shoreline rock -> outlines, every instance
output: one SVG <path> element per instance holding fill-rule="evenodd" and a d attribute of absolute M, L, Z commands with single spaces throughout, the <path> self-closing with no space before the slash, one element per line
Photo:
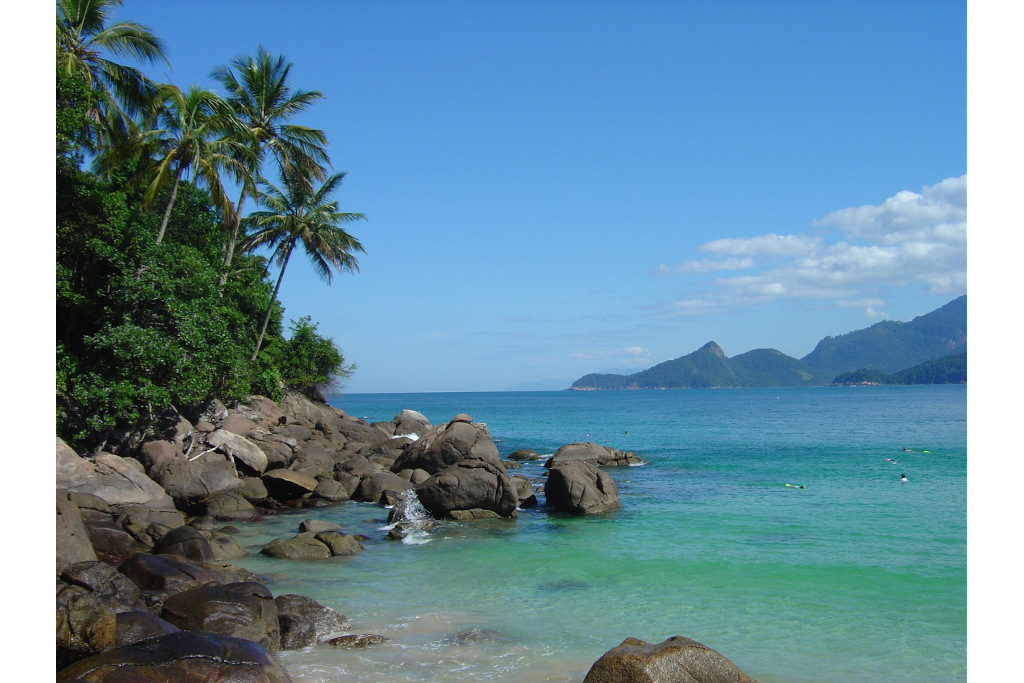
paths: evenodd
<path fill-rule="evenodd" d="M 133 680 L 160 682 L 191 676 L 202 680 L 290 682 L 274 652 L 320 644 L 333 647 L 364 647 L 387 642 L 383 636 L 351 632 L 352 623 L 343 615 L 299 594 L 274 596 L 249 572 L 222 562 L 247 553 L 230 534 L 217 529 L 217 520 L 251 521 L 280 509 L 323 506 L 353 499 L 396 506 L 389 517 L 389 538 L 401 538 L 413 531 L 428 533 L 441 517 L 455 522 L 492 518 L 516 519 L 519 510 L 537 505 L 533 482 L 523 475 L 510 476 L 486 425 L 462 413 L 436 427 L 416 411 L 404 410 L 390 422 L 372 425 L 302 395 L 288 393 L 280 405 L 257 395 L 231 408 L 213 400 L 186 416 L 169 412 L 161 417 L 162 428 L 136 434 L 84 458 L 57 439 L 57 680 L 106 681 L 128 674 Z M 543 488 L 548 508 L 590 515 L 621 507 L 613 479 L 599 467 L 642 464 L 634 454 L 591 443 L 563 445 L 545 464 L 549 477 Z M 365 538 L 346 534 L 337 526 L 310 518 L 293 538 L 272 540 L 261 552 L 278 557 L 333 557 L 363 552 Z M 674 638 L 656 646 L 627 638 L 631 658 L 701 661 L 715 652 L 689 639 Z M 510 455 L 508 467 L 541 456 L 524 448 Z M 590 678 L 587 683 L 624 679 Z M 670 682 L 676 678 L 636 678 Z"/>

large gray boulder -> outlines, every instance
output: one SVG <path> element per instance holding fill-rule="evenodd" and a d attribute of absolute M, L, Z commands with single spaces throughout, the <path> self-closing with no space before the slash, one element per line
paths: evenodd
<path fill-rule="evenodd" d="M 280 649 L 280 630 L 276 605 L 270 591 L 260 583 L 252 581 L 223 584 L 210 584 L 190 589 L 169 597 L 163 604 L 161 616 L 167 622 L 183 630 L 201 631 L 248 639 L 270 650 Z"/>
<path fill-rule="evenodd" d="M 423 414 L 413 410 L 405 409 L 395 416 L 391 421 L 394 427 L 394 435 L 401 436 L 413 434 L 420 436 L 428 432 L 433 426 L 430 422 Z"/>
<path fill-rule="evenodd" d="M 314 645 L 318 642 L 326 640 L 333 635 L 348 631 L 353 626 L 345 616 L 304 596 L 292 594 L 276 596 L 275 601 L 278 609 L 281 632 L 282 649 L 298 649 Z"/>
<path fill-rule="evenodd" d="M 282 665 L 268 649 L 248 640 L 211 633 L 180 631 L 143 640 L 130 645 L 114 648 L 77 662 L 57 673 L 56 680 L 60 683 L 180 683 L 184 681 L 218 681 L 222 683 L 291 683 L 292 679 Z"/>
<path fill-rule="evenodd" d="M 67 566 L 78 562 L 89 561 L 96 561 L 97 557 L 88 535 L 78 508 L 72 501 L 68 492 L 57 489 L 56 494 L 56 569 L 58 573 Z"/>
<path fill-rule="evenodd" d="M 680 636 L 674 636 L 660 643 L 653 644 L 634 638 L 627 638 L 618 646 L 608 651 L 592 666 L 582 683 L 757 683 L 718 652 L 694 640 Z"/>
<path fill-rule="evenodd" d="M 556 464 L 573 460 L 580 460 L 589 462 L 599 467 L 640 465 L 644 462 L 631 452 L 619 450 L 591 442 L 578 442 L 565 445 L 558 449 L 553 456 L 546 461 L 545 466 L 549 468 Z"/>
<path fill-rule="evenodd" d="M 239 461 L 258 474 L 262 474 L 267 469 L 268 457 L 258 446 L 243 436 L 224 428 L 215 431 L 206 436 L 208 446 L 216 449 L 220 452 Z M 231 417 L 249 421 L 241 415 L 232 415 Z"/>
<path fill-rule="evenodd" d="M 561 511 L 582 514 L 597 514 L 621 507 L 616 485 L 610 476 L 589 462 L 581 460 L 569 460 L 552 466 L 545 487 L 545 495 L 548 504 Z"/>
<path fill-rule="evenodd" d="M 437 426 L 427 432 L 415 442 L 407 446 L 391 467 L 392 472 L 400 472 L 406 469 L 421 469 L 433 475 L 466 458 L 475 458 L 491 462 L 504 469 L 496 446 L 485 424 L 473 422 L 469 416 L 459 415 L 447 424 Z"/>
<path fill-rule="evenodd" d="M 508 477 L 501 463 L 482 458 L 471 457 L 463 459 L 419 484 L 416 488 L 416 493 L 423 507 L 435 517 L 441 518 L 450 517 L 465 519 L 467 515 L 457 513 L 466 511 L 485 510 L 490 511 L 501 517 L 515 517 L 518 498 L 516 486 Z M 474 513 L 473 518 L 487 516 Z"/>
<path fill-rule="evenodd" d="M 146 474 L 143 466 L 139 461 L 104 452 L 98 454 L 90 460 L 80 457 L 58 437 L 56 445 L 57 488 L 72 492 L 88 493 L 97 496 L 111 506 L 140 505 L 162 508 L 174 508 L 174 503 L 163 488 Z"/>
<path fill-rule="evenodd" d="M 179 509 L 190 510 L 217 494 L 235 491 L 241 488 L 242 482 L 234 466 L 223 454 L 211 452 L 190 457 L 180 456 L 163 462 L 154 469 L 155 478 L 170 496 Z"/>
<path fill-rule="evenodd" d="M 413 484 L 394 473 L 385 471 L 379 471 L 367 475 L 362 478 L 358 487 L 352 496 L 353 499 L 368 502 L 379 502 L 381 495 L 384 491 L 392 491 L 397 492 L 414 488 Z"/>
<path fill-rule="evenodd" d="M 318 484 L 316 479 L 307 475 L 290 470 L 276 469 L 263 474 L 262 481 L 270 496 L 282 502 L 298 499 L 309 495 L 315 490 Z"/>

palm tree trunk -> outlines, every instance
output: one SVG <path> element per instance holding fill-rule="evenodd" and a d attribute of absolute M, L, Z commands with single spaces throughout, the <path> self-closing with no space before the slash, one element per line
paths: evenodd
<path fill-rule="evenodd" d="M 228 278 L 230 266 L 233 260 L 233 255 L 236 247 L 240 225 L 242 211 L 247 194 L 244 186 L 238 201 L 232 220 L 231 231 L 227 242 L 224 246 L 224 255 L 222 263 L 222 270 L 218 284 L 218 296 L 222 297 L 224 288 Z"/>
<path fill-rule="evenodd" d="M 156 244 L 160 244 L 162 242 L 169 219 L 173 205 L 175 201 L 182 172 L 182 168 L 179 167 L 172 190 L 171 196 L 164 214 L 162 221 L 156 240 Z"/>
<path fill-rule="evenodd" d="M 258 338 L 251 361 L 255 361 L 260 350 L 274 302 L 275 302 L 291 252 L 291 244 L 287 249 L 275 287 L 267 307 L 264 314 Z"/>

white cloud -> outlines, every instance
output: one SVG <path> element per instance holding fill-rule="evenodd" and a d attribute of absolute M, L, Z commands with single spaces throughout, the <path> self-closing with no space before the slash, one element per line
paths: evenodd
<path fill-rule="evenodd" d="M 741 270 L 750 268 L 754 266 L 754 260 L 748 256 L 747 258 L 711 259 L 706 259 L 695 261 L 682 261 L 673 265 L 660 264 L 656 272 L 660 275 L 688 273 L 704 273 L 725 270 Z"/>
<path fill-rule="evenodd" d="M 882 244 L 896 244 L 909 239 L 919 239 L 931 240 L 944 238 L 962 242 L 966 237 L 966 176 L 944 180 L 937 185 L 924 187 L 921 193 L 901 191 L 881 204 L 841 209 L 815 221 L 815 225 L 836 227 L 850 237 Z"/>
<path fill-rule="evenodd" d="M 966 175 L 922 188 L 921 192 L 900 191 L 880 204 L 841 209 L 813 222 L 817 227 L 834 229 L 820 236 L 771 234 L 749 238 L 727 238 L 706 243 L 697 250 L 724 258 L 686 261 L 658 268 L 661 274 L 710 272 L 732 262 L 752 272 L 731 277 L 717 277 L 703 283 L 706 292 L 664 305 L 664 317 L 704 314 L 780 298 L 833 299 L 837 304 L 863 309 L 868 317 L 885 318 L 884 301 L 880 296 L 886 288 L 918 285 L 922 290 L 936 294 L 958 295 L 966 290 Z"/>
<path fill-rule="evenodd" d="M 793 257 L 814 253 L 820 247 L 822 242 L 820 238 L 797 234 L 793 235 L 780 235 L 771 234 L 750 238 L 725 238 L 706 243 L 698 248 L 698 252 L 726 255 Z"/>

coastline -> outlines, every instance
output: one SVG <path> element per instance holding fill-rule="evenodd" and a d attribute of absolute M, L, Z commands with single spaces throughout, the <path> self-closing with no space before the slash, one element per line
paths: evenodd
<path fill-rule="evenodd" d="M 410 533 L 439 519 L 485 526 L 490 518 L 516 520 L 520 511 L 538 505 L 534 488 L 544 491 L 544 479 L 512 474 L 523 465 L 516 460 L 501 461 L 486 426 L 461 413 L 436 428 L 414 411 L 404 410 L 390 423 L 368 424 L 330 406 L 294 394 L 278 405 L 257 396 L 231 410 L 213 401 L 190 421 L 181 415 L 163 424 L 163 438 L 129 439 L 118 447 L 83 458 L 57 439 L 58 522 L 57 576 L 58 680 L 70 680 L 88 672 L 94 681 L 125 666 L 160 675 L 248 676 L 255 670 L 262 681 L 290 680 L 277 654 L 303 658 L 313 649 L 385 647 L 392 637 L 355 632 L 347 616 L 304 596 L 319 617 L 284 612 L 289 594 L 272 594 L 253 573 L 239 567 L 249 552 L 235 539 L 265 525 L 267 519 L 292 521 L 309 513 L 292 538 L 278 537 L 258 552 L 300 564 L 305 558 L 360 554 L 380 538 L 343 532 L 341 525 L 316 520 L 325 511 L 355 499 L 389 512 L 385 543 L 411 542 Z M 552 511 L 594 515 L 620 507 L 612 478 L 595 466 L 643 464 L 633 454 L 582 442 L 551 456 L 543 465 L 553 475 L 545 491 Z M 600 669 L 640 658 L 673 659 L 683 666 L 706 666 L 709 657 L 734 680 L 752 680 L 716 651 L 688 638 L 676 637 L 656 644 L 629 638 L 594 662 L 588 681 L 607 681 Z M 481 467 L 509 491 L 511 508 L 473 500 L 442 509 L 431 503 L 430 484 L 457 476 L 477 477 Z M 584 476 L 600 501 L 561 503 L 553 497 L 555 476 Z M 505 642 L 507 635 L 473 627 L 452 637 L 457 644 Z M 174 654 L 170 662 L 139 664 L 139 658 L 152 657 L 164 641 Z M 252 616 L 226 626 L 221 614 L 225 602 Z M 431 465 L 431 458 L 447 458 L 452 448 L 463 449 L 456 461 Z M 419 508 L 412 515 L 406 508 L 406 498 Z M 330 621 L 334 627 L 323 629 L 317 619 Z M 432 508 L 427 516 L 416 497 Z"/>

